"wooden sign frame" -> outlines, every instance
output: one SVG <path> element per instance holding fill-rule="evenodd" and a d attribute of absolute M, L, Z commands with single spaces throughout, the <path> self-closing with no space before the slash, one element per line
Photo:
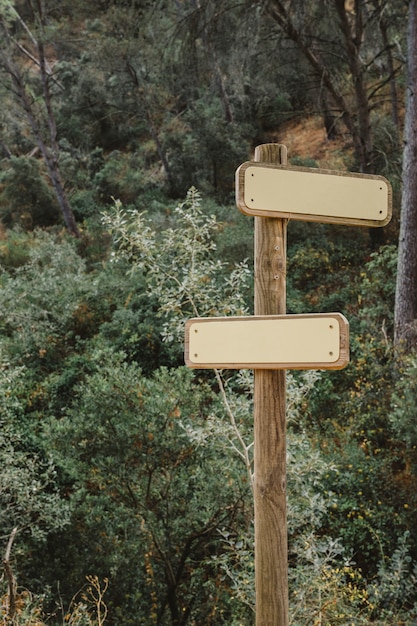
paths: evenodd
<path fill-rule="evenodd" d="M 185 363 L 190 368 L 215 369 L 324 369 L 335 370 L 345 368 L 349 361 L 349 324 L 346 318 L 340 313 L 263 316 L 244 317 L 196 318 L 186 321 L 185 338 Z"/>
<path fill-rule="evenodd" d="M 247 215 L 265 217 L 373 227 L 383 227 L 390 221 L 392 214 L 392 189 L 388 180 L 382 176 L 304 167 L 290 167 L 261 162 L 250 162 L 242 163 L 236 172 L 236 204 L 240 211 Z"/>

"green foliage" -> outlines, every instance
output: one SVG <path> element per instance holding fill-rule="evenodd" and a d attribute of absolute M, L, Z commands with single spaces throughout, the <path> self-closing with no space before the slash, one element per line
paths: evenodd
<path fill-rule="evenodd" d="M 101 341 L 111 346 L 117 352 L 124 352 L 126 360 L 136 362 L 141 368 L 145 376 L 149 375 L 162 364 L 167 365 L 181 365 L 183 361 L 183 354 L 179 347 L 167 344 L 161 340 L 162 324 L 158 316 L 158 303 L 156 298 L 152 298 L 144 291 L 138 293 L 133 287 L 131 292 L 127 297 L 125 305 L 115 310 L 110 320 L 102 324 L 100 330 Z"/>
<path fill-rule="evenodd" d="M 1 275 L 0 299 L 2 304 L 1 331 L 3 344 L 16 363 L 32 363 L 33 367 L 41 370 L 43 375 L 59 366 L 59 372 L 64 360 L 82 348 L 83 343 L 97 335 L 102 325 L 108 323 L 108 333 L 111 327 L 113 314 L 121 316 L 137 309 L 136 299 L 144 288 L 142 281 L 127 280 L 123 285 L 114 265 L 110 265 L 105 271 L 88 270 L 86 261 L 79 255 L 75 240 L 38 231 L 26 252 L 28 260 L 10 272 L 4 269 Z M 136 313 L 136 322 L 150 329 L 149 312 Z M 120 270 L 125 275 L 125 267 Z"/>
<path fill-rule="evenodd" d="M 94 47 L 97 41 L 93 37 L 90 49 L 70 53 L 67 60 L 64 55 L 56 67 L 58 79 L 64 84 L 67 98 L 60 100 L 57 109 L 57 123 L 62 131 L 62 135 L 70 144 L 85 153 L 93 152 L 98 146 L 107 151 L 118 149 L 127 141 L 127 126 L 122 123 L 123 119 L 119 110 L 109 102 L 109 92 L 104 71 L 100 63 L 96 65 L 92 63 Z"/>
<path fill-rule="evenodd" d="M 375 571 L 382 556 L 392 554 L 395 548 L 396 539 L 403 532 L 405 519 L 401 512 L 404 506 L 403 495 L 399 489 L 399 485 L 390 465 L 390 457 L 383 448 L 373 448 L 371 443 L 367 443 L 365 431 L 362 431 L 363 440 L 360 446 L 344 441 L 343 460 L 337 464 L 337 475 L 329 478 L 328 484 L 335 492 L 334 506 L 328 519 L 328 526 L 332 534 L 337 534 L 351 554 L 354 561 L 366 576 Z"/>
<path fill-rule="evenodd" d="M 250 372 L 193 372 L 181 367 L 184 320 L 192 316 L 246 314 L 252 285 L 246 262 L 235 263 L 234 232 L 241 258 L 249 236 L 227 221 L 228 209 L 202 200 L 193 188 L 183 203 L 166 211 L 154 200 L 156 211 L 150 216 L 116 204 L 103 217 L 114 247 L 104 254 L 108 233 L 101 241 L 100 263 L 87 254 L 88 245 L 36 230 L 30 238 L 17 234 L 23 261 L 2 269 L 2 348 L 8 364 L 4 372 L 14 372 L 12 392 L 5 395 L 6 434 L 17 446 L 3 451 L 16 461 L 5 464 L 18 503 L 37 480 L 44 481 L 29 509 L 22 507 L 7 521 L 6 537 L 16 520 L 42 508 L 38 529 L 18 535 L 16 569 L 20 581 L 43 598 L 43 610 L 53 614 L 57 584 L 66 607 L 89 571 L 110 583 L 105 597 L 110 619 L 120 624 L 174 624 L 178 614 L 190 623 L 250 625 L 253 619 L 252 436 L 252 378 Z M 362 304 L 351 324 L 353 363 L 344 372 L 297 372 L 288 375 L 288 506 L 292 619 L 297 626 L 304 626 L 313 614 L 332 623 L 396 623 L 415 603 L 412 587 L 404 582 L 413 575 L 414 545 L 413 517 L 414 442 L 401 442 L 411 414 L 414 369 L 411 361 L 397 379 L 387 343 L 395 265 L 395 250 L 388 247 L 371 256 L 351 283 L 341 287 L 350 309 Z M 300 308 L 313 301 L 319 309 L 332 296 L 321 290 L 321 280 L 334 285 L 334 272 L 354 274 L 353 240 L 331 242 L 326 240 L 327 229 L 300 229 L 300 238 L 290 249 Z M 73 619 L 94 620 L 77 605 Z M 397 587 L 388 590 L 389 572 L 396 572 Z M 312 235 L 318 239 L 320 253 L 315 256 Z M 41 542 L 46 542 L 49 557 L 46 563 Z M 381 318 L 386 318 L 386 332 L 381 332 Z M 406 545 L 399 540 L 410 529 Z M 59 525 L 52 509 L 61 514 Z"/>
<path fill-rule="evenodd" d="M 85 287 L 83 279 L 85 264 L 76 252 L 73 240 L 60 241 L 45 233 L 38 233 L 36 245 L 31 246 L 28 262 L 16 269 L 11 275 L 4 271 L 1 276 L 2 288 L 0 292 L 2 314 L 1 323 L 3 341 L 16 363 L 42 359 L 46 365 L 62 357 L 66 342 L 70 338 L 66 335 L 75 321 L 80 300 Z"/>
<path fill-rule="evenodd" d="M 360 325 L 362 336 L 373 333 L 377 330 L 387 338 L 393 335 L 393 318 L 397 264 L 397 247 L 393 245 L 387 245 L 381 247 L 377 253 L 372 253 L 369 260 L 360 274 L 361 281 L 359 285 L 359 304 L 361 308 Z"/>
<path fill-rule="evenodd" d="M 411 357 L 401 364 L 400 374 L 392 400 L 392 410 L 390 413 L 390 419 L 397 437 L 405 443 L 410 453 L 417 448 L 417 428 L 415 419 L 415 415 L 417 386 L 417 365 L 415 357 Z"/>
<path fill-rule="evenodd" d="M 0 5 L 0 11 L 1 17 L 9 22 L 13 20 L 15 17 L 15 11 L 13 5 L 14 4 L 12 0 L 1 0 Z"/>
<path fill-rule="evenodd" d="M 35 157 L 31 131 L 2 73 L 0 216 L 3 226 L 0 244 L 1 461 L 0 532 L 4 544 L 15 526 L 19 529 L 12 558 L 18 581 L 34 593 L 22 592 L 15 622 L 101 624 L 105 615 L 89 602 L 105 589 L 111 624 L 253 624 L 252 425 L 252 381 L 251 372 L 191 372 L 183 368 L 183 327 L 188 317 L 250 314 L 252 295 L 253 220 L 237 214 L 232 204 L 234 170 L 249 156 L 253 144 L 277 139 L 288 116 L 325 112 L 322 81 L 312 76 L 296 49 L 279 31 L 258 3 L 214 2 L 88 2 L 47 0 L 44 39 L 48 51 L 51 104 L 56 120 L 60 167 L 76 218 L 84 223 L 81 243 L 38 229 L 60 224 L 56 203 Z M 289 230 L 288 312 L 343 311 L 351 323 L 351 365 L 341 372 L 288 374 L 288 458 L 291 621 L 294 626 L 311 624 L 415 624 L 417 434 L 415 426 L 416 362 L 392 353 L 393 301 L 396 267 L 396 246 L 371 248 L 367 230 L 291 222 Z M 394 183 L 394 198 L 399 193 L 398 131 L 391 121 L 384 74 L 386 58 L 380 54 L 380 20 L 389 15 L 390 50 L 401 49 L 404 8 L 390 1 L 379 16 L 370 9 L 361 50 L 372 82 L 372 165 Z M 327 3 L 286 2 L 310 50 L 316 49 L 349 102 L 353 95 L 345 64 L 346 52 L 335 35 L 334 7 Z M 20 65 L 34 112 L 42 110 L 36 60 L 0 45 Z M 11 2 L 2 0 L 0 12 L 15 28 L 15 38 L 35 57 L 28 33 L 38 31 L 31 12 L 16 4 L 29 30 L 19 24 Z M 212 197 L 202 199 L 193 187 L 176 207 L 167 197 L 183 197 L 193 184 Z M 291 163 L 314 166 L 321 162 L 290 154 Z M 77 591 L 90 572 L 97 573 L 78 596 Z M 401 87 L 401 61 L 394 58 Z M 386 239 L 395 236 L 395 220 Z"/>
<path fill-rule="evenodd" d="M 376 575 L 381 558 L 393 553 L 398 539 L 409 525 L 410 488 L 412 477 L 406 470 L 407 464 L 402 445 L 393 431 L 390 418 L 392 393 L 398 383 L 390 338 L 392 327 L 393 298 L 395 283 L 396 249 L 387 245 L 371 256 L 356 277 L 355 296 L 359 306 L 350 320 L 351 365 L 342 373 L 324 374 L 312 392 L 309 415 L 314 420 L 317 439 L 326 455 L 335 460 L 338 474 L 329 478 L 328 487 L 336 493 L 335 506 L 328 519 L 328 529 L 333 537 L 340 537 L 348 553 L 361 569 L 364 576 Z"/>
<path fill-rule="evenodd" d="M 400 200 L 399 195 L 401 191 L 401 175 L 402 155 L 401 144 L 398 138 L 398 128 L 395 127 L 391 118 L 385 115 L 374 115 L 372 121 L 373 127 L 374 149 L 374 169 L 378 174 L 386 177 L 391 183 L 393 187 L 393 205 L 398 206 Z"/>
<path fill-rule="evenodd" d="M 202 564 L 206 556 L 217 549 L 217 527 L 232 524 L 235 517 L 244 513 L 242 496 L 248 488 L 239 469 L 240 461 L 231 462 L 225 467 L 223 460 L 229 446 L 226 435 L 229 427 L 221 422 L 215 397 L 210 389 L 196 383 L 192 374 L 186 369 L 160 370 L 150 379 L 144 378 L 137 366 L 118 362 L 115 353 L 100 356 L 101 369 L 89 377 L 76 390 L 77 401 L 64 418 L 50 423 L 51 434 L 66 466 L 74 477 L 77 487 L 74 493 L 78 520 L 89 543 L 89 553 L 82 565 L 118 580 L 117 587 L 108 591 L 113 611 L 122 610 L 125 594 L 130 595 L 129 612 L 144 623 L 154 624 L 158 616 L 160 623 L 169 623 L 186 610 L 199 623 L 215 623 L 210 620 L 211 603 L 204 600 L 205 591 L 198 582 L 207 576 Z M 133 594 L 133 588 L 141 589 L 140 595 Z M 131 623 L 127 615 L 123 623 Z"/>
<path fill-rule="evenodd" d="M 358 281 L 359 268 L 364 267 L 369 258 L 369 245 L 367 235 L 363 229 L 358 232 L 350 227 L 309 223 L 291 223 L 288 235 L 288 307 L 291 312 L 341 311 L 350 318 L 350 312 L 356 311 L 358 306 Z"/>
<path fill-rule="evenodd" d="M 0 175 L 0 219 L 6 227 L 20 226 L 31 231 L 34 227 L 47 226 L 60 223 L 59 209 L 55 198 L 50 188 L 41 174 L 39 163 L 35 158 L 19 157 L 13 157 L 7 161 L 7 166 Z"/>
<path fill-rule="evenodd" d="M 108 580 L 99 581 L 98 577 L 89 575 L 85 584 L 72 599 L 68 608 L 60 607 L 61 614 L 59 623 L 64 623 L 70 626 L 102 626 L 107 619 L 107 608 L 104 599 L 108 586 Z M 0 615 L 4 624 L 13 623 L 13 626 L 45 626 L 51 622 L 51 618 L 59 617 L 59 610 L 52 615 L 47 613 L 45 606 L 45 595 L 34 595 L 24 588 L 15 595 L 15 609 L 12 616 L 7 608 L 10 600 L 6 593 L 3 597 L 3 603 L 0 609 Z"/>
<path fill-rule="evenodd" d="M 58 128 L 60 163 L 77 217 L 84 220 L 85 238 L 80 247 L 51 235 L 7 233 L 1 244 L 1 345 L 11 369 L 20 367 L 15 393 L 6 397 L 7 429 L 19 449 L 4 448 L 16 461 L 5 474 L 16 477 L 16 503 L 35 478 L 43 475 L 51 493 L 64 495 L 72 516 L 66 528 L 55 527 L 52 518 L 42 526 L 52 557 L 46 566 L 35 541 L 30 563 L 17 565 L 29 583 L 40 577 L 53 588 L 57 579 L 68 599 L 89 570 L 110 579 L 112 619 L 120 624 L 139 619 L 171 623 L 177 610 L 188 622 L 241 624 L 253 622 L 253 569 L 250 503 L 251 457 L 251 379 L 245 373 L 189 373 L 181 368 L 183 324 L 189 316 L 243 314 L 250 312 L 252 281 L 245 259 L 252 257 L 252 220 L 228 217 L 228 208 L 212 210 L 192 191 L 173 211 L 162 194 L 182 194 L 192 184 L 225 201 L 231 198 L 234 171 L 255 141 L 269 139 L 289 113 L 317 105 L 319 86 L 309 77 L 292 44 L 281 40 L 260 10 L 227 1 L 196 6 L 185 3 L 129 5 L 109 1 L 93 9 L 82 3 L 48 3 L 48 38 L 55 57 L 50 82 Z M 396 250 L 386 247 L 370 258 L 367 233 L 352 234 L 343 228 L 291 224 L 288 282 L 290 312 L 341 310 L 350 317 L 352 366 L 345 372 L 288 376 L 290 535 L 293 622 L 305 625 L 312 618 L 334 624 L 374 620 L 399 621 L 414 601 L 404 573 L 393 578 L 395 590 L 389 589 L 389 572 L 406 572 L 411 579 L 416 540 L 412 529 L 405 545 L 398 540 L 412 524 L 415 455 L 412 422 L 414 364 L 402 363 L 403 370 L 394 369 L 390 343 Z M 1 198 L 5 223 L 31 228 L 55 222 L 53 207 L 34 160 L 21 156 L 4 162 Z M 299 3 L 294 18 L 309 42 L 327 42 L 321 53 L 346 91 L 347 81 L 329 7 Z M 396 131 L 379 105 L 373 117 L 375 163 L 381 173 L 397 177 Z M 2 153 L 29 153 L 32 147 L 21 117 L 8 115 L 10 96 L 2 93 Z M 119 199 L 105 219 L 116 246 L 108 263 L 105 236 L 93 222 L 112 197 Z M 376 28 L 364 51 L 373 75 L 378 41 Z M 36 97 L 40 86 L 28 72 L 30 94 Z M 47 480 L 50 472 L 55 472 L 56 493 Z M 368 576 L 374 576 L 375 592 L 372 597 Z M 226 490 L 220 478 L 227 467 Z M 30 543 L 22 538 L 22 554 Z M 269 62 L 280 56 L 286 64 Z M 179 582 L 173 590 L 172 571 Z"/>
<path fill-rule="evenodd" d="M 58 487 L 55 483 L 57 474 L 50 455 L 41 455 L 31 447 L 28 440 L 20 426 L 24 411 L 24 402 L 19 398 L 20 388 L 19 379 L 24 376 L 23 368 L 15 368 L 3 360 L 0 370 L 0 394 L 1 398 L 0 421 L 0 454 L 2 469 L 0 485 L 0 532 L 2 537 L 8 537 L 14 528 L 37 541 L 44 540 L 50 530 L 64 527 L 69 522 L 69 509 L 60 495 Z"/>
<path fill-rule="evenodd" d="M 175 192 L 182 197 L 190 187 L 195 186 L 207 193 L 212 194 L 219 199 L 230 201 L 233 191 L 231 184 L 237 166 L 246 159 L 249 146 L 250 129 L 241 124 L 236 126 L 225 119 L 220 99 L 208 96 L 197 99 L 184 116 L 182 127 L 177 127 L 176 134 L 166 132 L 164 143 L 168 155 L 172 177 L 175 181 Z"/>
<path fill-rule="evenodd" d="M 117 201 L 113 211 L 105 215 L 104 220 L 112 234 L 120 256 L 129 259 L 133 271 L 146 273 L 149 294 L 157 298 L 164 321 L 163 335 L 167 341 L 182 341 L 185 320 L 189 317 L 223 315 L 243 315 L 246 311 L 244 291 L 249 273 L 246 262 L 237 263 L 231 272 L 226 271 L 226 263 L 212 257 L 215 249 L 214 235 L 219 227 L 214 215 L 208 216 L 204 214 L 199 193 L 194 188 L 188 192 L 186 201 L 175 207 L 176 228 L 168 228 L 160 236 L 153 228 L 151 223 L 144 214 L 124 210 Z"/>
<path fill-rule="evenodd" d="M 378 623 L 390 622 L 400 624 L 403 619 L 404 612 L 411 624 L 417 618 L 417 604 L 415 600 L 415 588 L 417 581 L 417 569 L 409 553 L 409 532 L 405 531 L 403 535 L 399 537 L 398 545 L 391 558 L 388 562 L 382 560 L 378 573 L 378 584 L 371 584 L 369 588 L 369 599 L 371 607 L 378 609 L 374 612 L 380 617 Z"/>
<path fill-rule="evenodd" d="M 113 198 L 117 198 L 125 204 L 133 204 L 140 193 L 144 191 L 146 184 L 144 174 L 144 163 L 139 154 L 124 155 L 118 151 L 113 151 L 106 160 L 103 166 L 96 174 L 93 181 L 94 188 L 100 201 L 104 204 L 110 204 Z"/>
<path fill-rule="evenodd" d="M 8 230 L 0 242 L 0 258 L 1 266 L 9 270 L 9 271 L 26 263 L 28 260 L 32 239 L 27 233 L 19 229 L 15 229 L 11 230 Z"/>
<path fill-rule="evenodd" d="M 416 364 L 415 357 L 411 356 L 407 361 L 401 363 L 398 374 L 389 414 L 389 418 L 393 433 L 393 437 L 396 444 L 396 456 L 397 482 L 403 494 L 403 515 L 406 519 L 410 534 L 409 541 L 413 556 L 417 541 L 412 520 L 415 511 L 416 503 L 415 482 L 417 474 L 417 432 L 415 416 L 416 398 Z"/>

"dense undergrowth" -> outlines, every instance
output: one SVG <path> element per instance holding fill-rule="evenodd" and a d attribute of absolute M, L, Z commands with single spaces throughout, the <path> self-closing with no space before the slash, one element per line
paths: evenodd
<path fill-rule="evenodd" d="M 253 624 L 253 542 L 251 486 L 252 418 L 250 373 L 188 371 L 183 365 L 183 324 L 188 317 L 198 315 L 249 314 L 252 308 L 251 229 L 234 208 L 212 205 L 192 189 L 184 202 L 150 214 L 124 208 L 118 201 L 78 242 L 56 230 L 6 231 L 1 242 L 1 381 L 2 531 L 5 543 L 16 527 L 10 562 L 17 584 L 14 623 L 129 624 Z M 391 340 L 396 247 L 390 244 L 370 252 L 365 231 L 349 237 L 344 229 L 331 238 L 328 227 L 290 225 L 288 303 L 291 312 L 340 310 L 350 318 L 352 363 L 342 372 L 288 372 L 288 474 L 291 624 L 338 624 L 413 624 L 416 618 L 416 550 L 415 511 L 416 431 L 413 425 L 415 359 L 394 356 Z M 10 581 L 3 577 L 3 616 L 11 596 Z M 357 236 L 365 244 L 359 253 Z M 236 249 L 247 255 L 237 259 Z"/>

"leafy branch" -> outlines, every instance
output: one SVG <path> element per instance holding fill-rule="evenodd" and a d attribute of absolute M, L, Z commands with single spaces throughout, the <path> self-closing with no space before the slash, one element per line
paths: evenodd
<path fill-rule="evenodd" d="M 113 261 L 124 259 L 129 261 L 130 271 L 140 271 L 146 275 L 149 293 L 159 298 L 159 314 L 165 318 L 163 334 L 165 341 L 182 343 L 186 318 L 193 317 L 235 315 L 247 314 L 245 298 L 248 287 L 249 269 L 246 261 L 236 264 L 231 270 L 225 262 L 211 260 L 216 247 L 214 237 L 220 227 L 214 216 L 205 214 L 202 208 L 200 194 L 195 188 L 190 188 L 185 201 L 175 208 L 177 227 L 164 230 L 159 238 L 146 215 L 124 209 L 117 199 L 112 212 L 103 216 L 103 221 L 111 232 L 115 246 Z M 250 451 L 252 443 L 246 444 L 238 426 L 237 420 L 220 371 L 215 369 L 214 374 L 226 414 L 237 442 L 229 441 L 244 462 L 251 485 L 252 475 Z"/>

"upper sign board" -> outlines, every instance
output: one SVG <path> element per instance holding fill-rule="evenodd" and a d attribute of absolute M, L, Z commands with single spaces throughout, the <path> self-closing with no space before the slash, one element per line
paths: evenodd
<path fill-rule="evenodd" d="M 345 317 L 339 313 L 323 314 L 209 318 L 197 318 L 186 321 L 185 338 L 185 362 L 191 368 L 263 369 L 341 369 L 346 366 L 349 360 L 349 325 Z"/>
<path fill-rule="evenodd" d="M 392 190 L 389 182 L 382 176 L 359 174 L 348 172 L 299 167 L 285 167 L 266 163 L 246 162 L 239 167 L 236 173 L 236 202 L 239 209 L 247 215 L 286 218 L 307 221 L 369 226 L 374 227 L 386 225 L 391 220 L 392 208 Z"/>

